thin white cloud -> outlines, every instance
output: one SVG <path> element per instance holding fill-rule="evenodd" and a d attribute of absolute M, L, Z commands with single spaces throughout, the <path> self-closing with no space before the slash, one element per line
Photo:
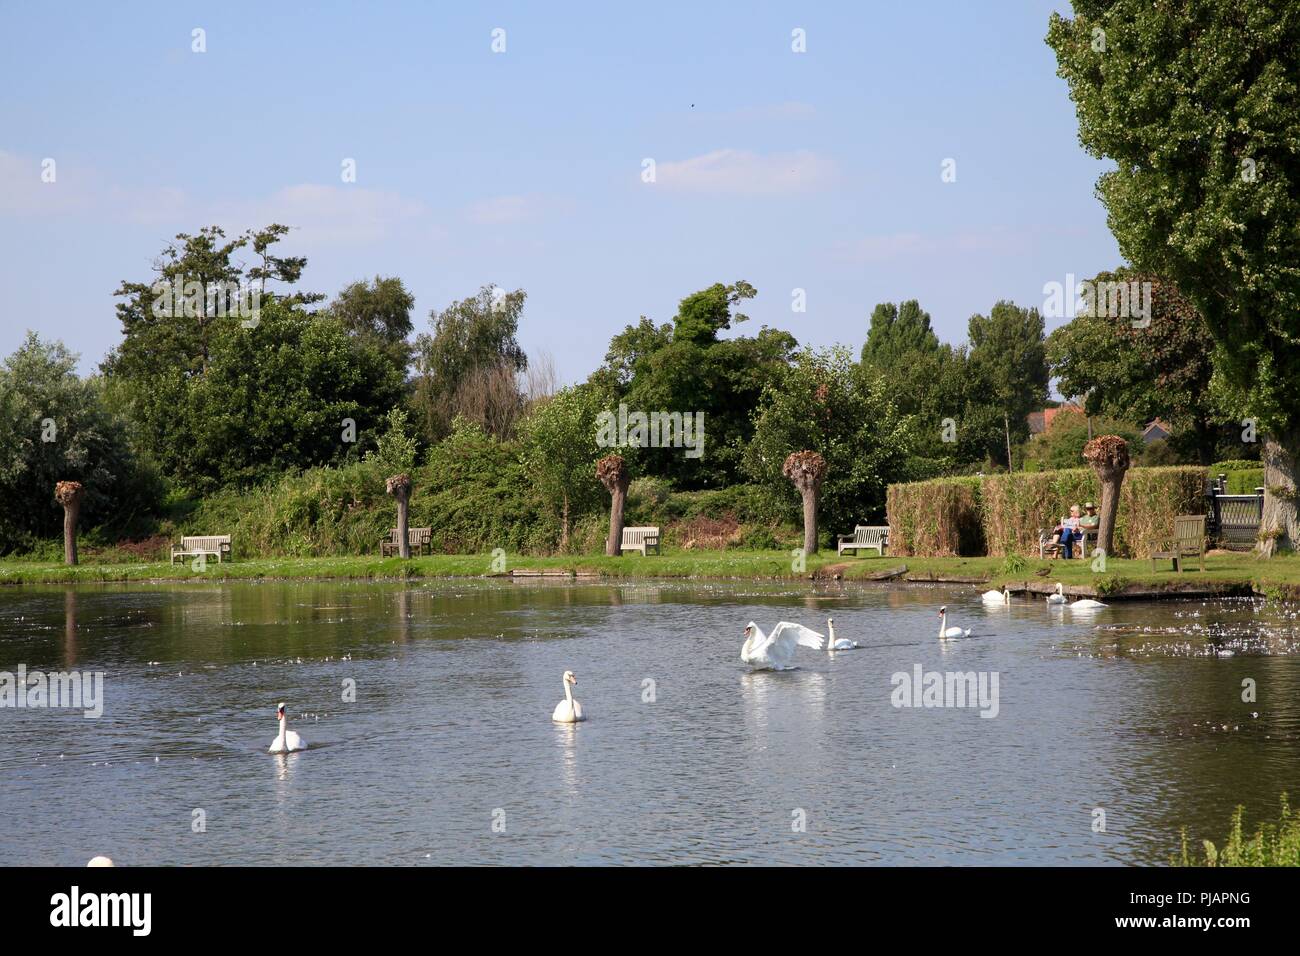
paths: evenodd
<path fill-rule="evenodd" d="M 367 189 L 353 185 L 296 184 L 279 190 L 266 199 L 217 204 L 207 213 L 205 221 L 215 221 L 239 229 L 277 222 L 293 227 L 302 239 L 314 244 L 353 244 L 374 242 L 407 228 L 427 215 L 427 209 L 422 203 L 394 192 Z"/>
<path fill-rule="evenodd" d="M 428 222 L 425 204 L 394 192 L 368 189 L 350 184 L 328 185 L 306 183 L 287 186 L 263 198 L 202 200 L 171 186 L 133 187 L 110 183 L 99 171 L 69 162 L 57 162 L 54 183 L 42 182 L 42 160 L 0 150 L 0 214 L 15 216 L 67 216 L 160 226 L 166 231 L 192 231 L 206 224 L 220 224 L 231 234 L 277 221 L 295 228 L 302 240 L 312 245 L 370 243 L 407 229 L 419 229 L 422 236 L 436 238 L 445 234 L 437 224 Z"/>
<path fill-rule="evenodd" d="M 740 195 L 781 195 L 812 191 L 829 185 L 835 179 L 835 163 L 809 150 L 765 154 L 733 149 L 721 149 L 681 161 L 670 161 L 657 164 L 656 182 L 669 189 L 705 193 Z"/>
<path fill-rule="evenodd" d="M 515 194 L 492 197 L 472 203 L 463 212 L 464 219 L 471 224 L 479 226 L 500 226 L 517 224 L 544 219 L 557 213 L 566 213 L 573 207 L 570 200 L 559 197 L 536 194 L 528 195 Z"/>

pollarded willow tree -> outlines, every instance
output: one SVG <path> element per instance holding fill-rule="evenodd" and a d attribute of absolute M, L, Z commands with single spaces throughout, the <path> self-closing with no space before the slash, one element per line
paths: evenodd
<path fill-rule="evenodd" d="M 783 463 L 782 473 L 791 480 L 802 497 L 804 536 L 804 553 L 810 555 L 816 553 L 818 547 L 817 514 L 819 492 L 828 470 L 827 461 L 816 451 L 803 450 L 790 454 Z"/>
<path fill-rule="evenodd" d="M 55 488 L 55 500 L 64 508 L 64 559 L 66 565 L 74 565 L 78 564 L 77 543 L 77 526 L 84 490 L 82 483 L 75 481 L 59 481 Z"/>
<path fill-rule="evenodd" d="M 624 508 L 630 477 L 625 460 L 617 454 L 610 454 L 600 459 L 596 465 L 596 477 L 611 495 L 610 528 L 606 546 L 606 555 L 619 557 L 624 519 Z"/>
<path fill-rule="evenodd" d="M 1211 0 L 1153 3 L 1148 0 L 1074 0 L 1074 20 L 1053 13 L 1047 38 L 1077 109 L 1080 141 L 1092 155 L 1113 160 L 1118 168 L 1101 175 L 1097 188 L 1123 255 L 1136 266 L 1167 276 L 1200 311 L 1216 342 L 1215 371 L 1238 397 L 1241 410 L 1262 433 L 1266 491 L 1259 549 L 1270 556 L 1279 546 L 1300 549 L 1296 483 L 1300 444 L 1300 143 L 1296 120 L 1300 97 L 1300 6 L 1263 0 Z"/>
<path fill-rule="evenodd" d="M 409 500 L 412 482 L 408 474 L 403 473 L 389 477 L 386 481 L 386 492 L 395 498 L 397 505 L 397 524 L 399 555 L 405 559 L 410 557 L 409 534 Z"/>
<path fill-rule="evenodd" d="M 1098 477 L 1101 487 L 1101 502 L 1097 547 L 1107 556 L 1112 555 L 1115 524 L 1123 479 L 1130 465 L 1130 455 L 1127 441 L 1118 435 L 1102 435 L 1089 441 L 1084 447 L 1082 456 L 1091 465 Z"/>

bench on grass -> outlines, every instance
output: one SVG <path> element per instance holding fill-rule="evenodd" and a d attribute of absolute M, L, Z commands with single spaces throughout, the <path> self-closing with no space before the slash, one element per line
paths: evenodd
<path fill-rule="evenodd" d="M 660 554 L 660 527 L 623 527 L 620 548 L 620 552 L 638 551 L 644 556 L 652 553 L 656 555 Z"/>
<path fill-rule="evenodd" d="M 1053 528 L 1038 528 L 1038 543 L 1040 559 L 1045 559 L 1049 554 L 1053 557 L 1059 556 L 1063 551 L 1063 546 L 1059 543 L 1049 543 L 1055 532 Z M 1083 537 L 1075 543 L 1078 559 L 1085 559 L 1091 551 L 1089 541 L 1094 549 L 1098 540 L 1099 529 L 1080 529 Z"/>
<path fill-rule="evenodd" d="M 1194 516 L 1176 516 L 1174 520 L 1174 530 L 1172 538 L 1159 542 L 1156 550 L 1151 552 L 1152 570 L 1156 570 L 1157 559 L 1171 560 L 1175 571 L 1181 574 L 1183 570 L 1184 559 L 1197 557 L 1200 571 L 1205 571 L 1206 533 L 1206 515 L 1196 515 Z"/>
<path fill-rule="evenodd" d="M 195 536 L 183 536 L 179 547 L 173 545 L 171 549 L 171 563 L 174 564 L 178 558 L 203 557 L 211 556 L 216 558 L 220 564 L 225 558 L 230 558 L 232 552 L 231 535 Z"/>
<path fill-rule="evenodd" d="M 854 532 L 850 535 L 843 535 L 839 536 L 837 547 L 839 556 L 847 551 L 876 550 L 879 556 L 883 557 L 885 550 L 888 546 L 888 526 L 860 526 L 855 526 Z"/>
<path fill-rule="evenodd" d="M 432 530 L 430 526 L 422 528 L 408 528 L 408 541 L 410 552 L 415 555 L 424 554 L 431 554 L 431 544 Z M 380 541 L 380 551 L 381 557 L 401 555 L 399 529 L 392 528 L 387 538 Z"/>

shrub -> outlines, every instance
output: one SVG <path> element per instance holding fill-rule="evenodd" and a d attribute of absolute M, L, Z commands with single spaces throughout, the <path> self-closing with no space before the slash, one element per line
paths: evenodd
<path fill-rule="evenodd" d="M 1052 526 L 1074 504 L 1100 500 L 1100 487 L 1091 469 L 1080 468 L 986 476 L 982 479 L 958 477 L 889 486 L 888 499 L 891 550 L 898 555 L 936 556 L 947 555 L 1037 555 L 1038 529 Z M 1115 553 L 1145 556 L 1157 541 L 1170 535 L 1175 515 L 1204 513 L 1206 502 L 1204 496 L 1205 469 L 1192 466 L 1129 469 L 1123 485 L 1116 525 Z"/>
<path fill-rule="evenodd" d="M 1216 479 L 1219 474 L 1226 474 L 1227 494 L 1254 494 L 1256 489 L 1264 485 L 1262 464 L 1257 460 L 1234 459 L 1215 462 L 1209 466 L 1208 472 L 1211 479 Z"/>
<path fill-rule="evenodd" d="M 1287 796 L 1284 792 L 1280 798 L 1280 815 L 1277 824 L 1267 823 L 1261 824 L 1252 837 L 1246 837 L 1243 824 L 1244 807 L 1238 806 L 1233 813 L 1227 838 L 1220 849 L 1208 839 L 1202 842 L 1204 856 L 1193 856 L 1189 851 L 1186 829 L 1182 831 L 1180 856 L 1171 861 L 1173 865 L 1219 867 L 1300 866 L 1300 819 L 1292 815 Z"/>
<path fill-rule="evenodd" d="M 981 478 L 957 477 L 891 485 L 887 492 L 887 512 L 890 531 L 890 551 L 901 556 L 975 555 L 983 553 L 984 543 L 980 520 L 980 500 Z"/>

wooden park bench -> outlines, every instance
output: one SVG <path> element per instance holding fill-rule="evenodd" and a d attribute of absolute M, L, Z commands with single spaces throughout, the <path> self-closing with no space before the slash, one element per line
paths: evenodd
<path fill-rule="evenodd" d="M 656 555 L 660 554 L 660 527 L 623 527 L 620 548 L 620 552 L 638 551 L 644 556 L 652 553 Z"/>
<path fill-rule="evenodd" d="M 220 564 L 225 558 L 230 558 L 232 553 L 231 535 L 199 536 L 188 536 L 182 537 L 180 547 L 172 546 L 171 551 L 171 564 L 176 563 L 177 558 L 204 557 L 211 556 L 216 558 Z"/>
<path fill-rule="evenodd" d="M 412 554 L 431 554 L 431 546 L 432 530 L 430 526 L 422 528 L 408 528 L 408 544 Z M 400 555 L 400 539 L 398 529 L 392 528 L 387 538 L 380 540 L 380 551 L 381 557 Z"/>
<path fill-rule="evenodd" d="M 1045 559 L 1049 553 L 1054 557 L 1060 554 L 1063 550 L 1063 545 L 1059 543 L 1049 543 L 1055 532 L 1054 528 L 1038 528 L 1038 544 L 1040 559 Z M 1084 559 L 1096 545 L 1098 540 L 1099 528 L 1092 529 L 1080 529 L 1083 538 L 1076 542 L 1077 558 Z"/>
<path fill-rule="evenodd" d="M 851 535 L 840 535 L 837 544 L 838 554 L 841 555 L 846 551 L 876 550 L 879 556 L 883 557 L 885 550 L 888 546 L 888 538 L 889 530 L 888 526 L 865 526 L 857 525 Z"/>
<path fill-rule="evenodd" d="M 1156 571 L 1156 560 L 1171 560 L 1175 571 L 1182 574 L 1184 558 L 1198 557 L 1199 570 L 1205 571 L 1206 531 L 1206 515 L 1195 515 L 1193 516 L 1177 516 L 1174 520 L 1174 530 L 1172 538 L 1159 542 L 1160 548 L 1151 552 L 1152 570 Z"/>

